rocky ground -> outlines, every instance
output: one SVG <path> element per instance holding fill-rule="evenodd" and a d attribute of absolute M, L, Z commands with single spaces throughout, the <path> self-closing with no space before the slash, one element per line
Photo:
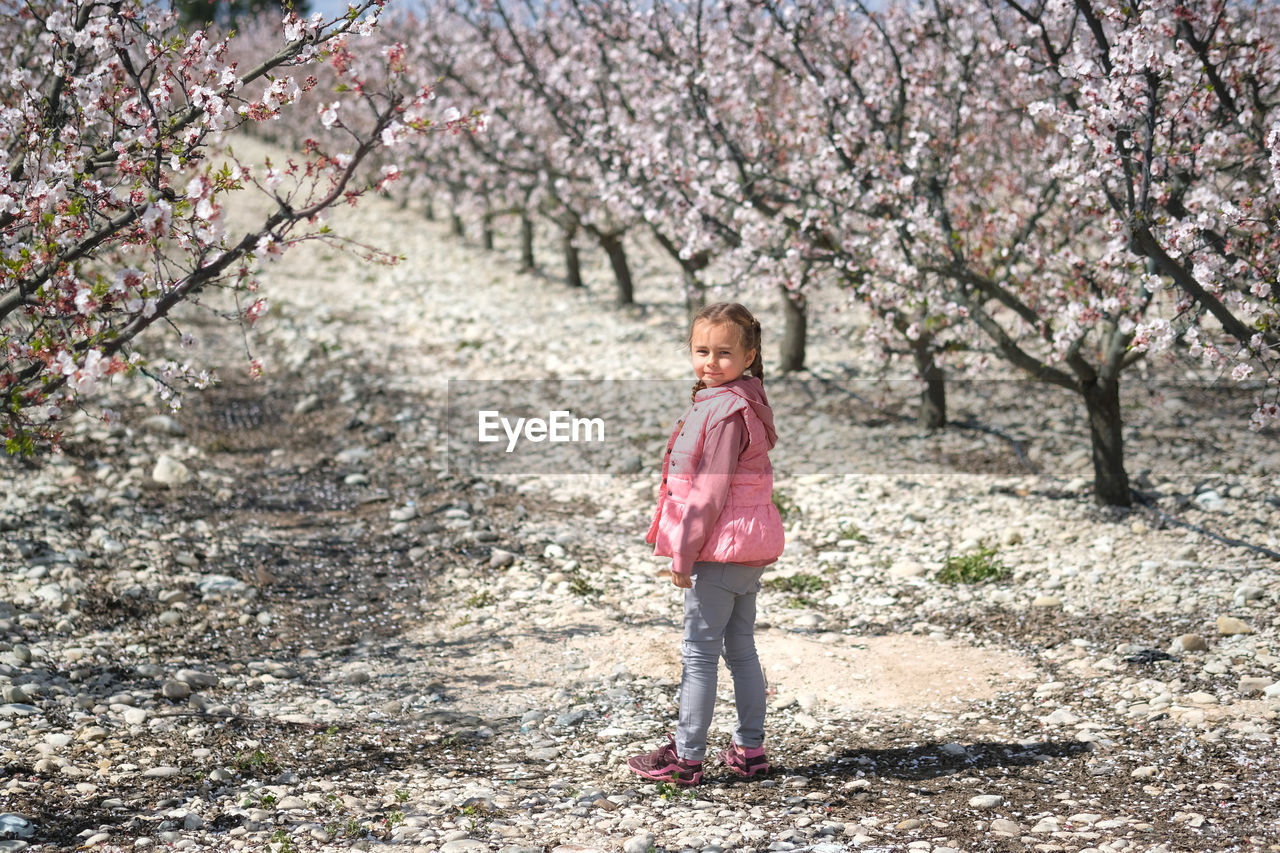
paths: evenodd
<path fill-rule="evenodd" d="M 613 309 L 605 270 L 593 266 L 586 291 L 565 290 L 549 258 L 546 275 L 517 273 L 510 246 L 488 254 L 392 202 L 372 201 L 351 220 L 368 241 L 394 247 L 407 262 L 373 269 L 335 252 L 310 248 L 266 274 L 274 309 L 250 340 L 268 375 L 249 383 L 240 330 L 192 308 L 178 323 L 200 342 L 190 359 L 220 365 L 221 384 L 166 414 L 142 385 L 119 385 L 108 402 L 125 415 L 118 426 L 80 418 L 60 456 L 0 463 L 0 585 L 0 850 L 526 851 L 1135 851 L 1280 850 L 1280 638 L 1275 435 L 1243 431 L 1247 409 L 1222 388 L 1133 386 L 1129 467 L 1148 504 L 1126 513 L 1093 506 L 1079 416 L 1059 393 L 1006 380 L 954 386 L 950 430 L 921 436 L 909 420 L 910 388 L 870 383 L 840 314 L 814 331 L 811 373 L 769 382 L 783 440 L 774 456 L 789 545 L 762 592 L 759 643 L 772 690 L 768 747 L 777 770 L 763 781 L 737 783 L 720 770 L 692 791 L 643 782 L 625 772 L 625 757 L 659 744 L 673 725 L 678 677 L 678 595 L 643 542 L 666 423 L 679 414 L 681 393 L 648 401 L 629 454 L 586 474 L 486 473 L 447 465 L 446 379 L 682 379 L 683 316 L 670 272 L 641 264 L 638 309 Z M 982 583 L 945 583 L 936 576 L 949 556 L 1007 573 Z M 732 697 L 725 685 L 712 743 L 726 742 Z M 763 306 L 766 334 L 782 321 Z"/>

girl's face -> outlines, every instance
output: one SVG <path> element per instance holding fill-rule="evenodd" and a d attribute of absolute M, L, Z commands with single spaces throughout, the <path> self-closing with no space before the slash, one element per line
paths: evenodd
<path fill-rule="evenodd" d="M 694 324 L 690 341 L 692 366 L 698 379 L 707 387 L 713 388 L 738 379 L 754 361 L 756 355 L 755 350 L 745 350 L 741 341 L 742 336 L 738 327 L 731 323 L 715 323 L 703 320 Z"/>

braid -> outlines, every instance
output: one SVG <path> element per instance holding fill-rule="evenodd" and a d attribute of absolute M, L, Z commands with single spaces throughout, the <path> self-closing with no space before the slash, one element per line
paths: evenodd
<path fill-rule="evenodd" d="M 755 353 L 755 357 L 749 368 L 751 374 L 763 382 L 764 378 L 764 371 L 762 355 L 762 333 L 759 321 L 753 317 L 752 322 L 751 335 L 753 342 L 749 348 L 753 349 Z"/>

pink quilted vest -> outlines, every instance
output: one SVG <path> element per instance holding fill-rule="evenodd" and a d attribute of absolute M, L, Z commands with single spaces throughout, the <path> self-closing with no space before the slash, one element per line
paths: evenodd
<path fill-rule="evenodd" d="M 692 405 L 675 428 L 668 443 L 663 469 L 663 483 L 654 517 L 646 537 L 658 556 L 673 556 L 673 542 L 679 541 L 678 533 L 694 474 L 699 467 L 706 432 L 726 418 L 740 414 L 745 418 L 749 441 L 738 460 L 725 505 L 694 561 L 732 562 L 764 565 L 775 561 L 783 551 L 784 533 L 782 522 L 772 499 L 773 476 L 768 454 L 771 442 L 764 425 L 749 402 L 730 388 L 723 387 L 699 390 Z"/>

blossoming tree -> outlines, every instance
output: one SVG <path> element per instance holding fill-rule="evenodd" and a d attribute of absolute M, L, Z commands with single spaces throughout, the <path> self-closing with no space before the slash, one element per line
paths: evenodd
<path fill-rule="evenodd" d="M 1078 393 L 1088 414 L 1098 501 L 1125 506 L 1132 500 L 1124 465 L 1120 374 L 1144 358 L 1153 340 L 1168 342 L 1176 325 L 1189 341 L 1206 334 L 1226 335 L 1226 344 L 1195 346 L 1220 364 L 1238 357 L 1237 378 L 1268 360 L 1275 338 L 1267 307 L 1274 225 L 1264 128 L 1251 111 L 1274 111 L 1275 69 L 1266 45 L 1274 14 L 1254 8 L 1234 19 L 1219 5 L 1195 15 L 1180 4 L 1156 7 L 1044 3 L 1029 11 L 1011 2 L 960 2 L 872 10 L 857 3 L 762 3 L 774 26 L 789 36 L 775 62 L 807 85 L 827 146 L 804 169 L 825 169 L 829 177 L 802 181 L 819 189 L 810 253 L 830 258 L 882 319 L 919 315 L 901 331 L 913 339 L 943 328 L 1034 377 Z M 1250 106 L 1246 116 L 1213 103 L 1225 87 Z M 1231 228 L 1214 226 L 1219 210 L 1232 217 Z M 1160 247 L 1177 245 L 1179 261 Z M 1229 134 L 1223 124 L 1252 130 Z"/>
<path fill-rule="evenodd" d="M 4 265 L 0 286 L 0 422 L 9 452 L 28 452 L 57 440 L 62 412 L 113 374 L 137 370 L 153 376 L 166 396 L 183 383 L 209 380 L 198 368 L 151 362 L 137 344 L 140 333 L 162 321 L 175 306 L 217 286 L 229 291 L 245 323 L 260 317 L 267 305 L 253 278 L 253 265 L 302 239 L 327 237 L 316 216 L 394 177 L 394 166 L 368 179 L 360 171 L 371 152 L 383 145 L 396 145 L 433 127 L 430 88 L 404 81 L 403 48 L 360 51 L 354 44 L 373 31 L 381 2 L 363 0 L 335 19 L 286 17 L 276 45 L 248 62 L 232 60 L 231 40 L 201 30 L 182 32 L 171 14 L 144 0 L 100 4 L 78 0 L 0 1 L 0 39 L 10 49 L 8 69 L 0 80 L 0 148 L 6 155 L 0 178 L 0 228 Z M 259 170 L 210 156 L 216 142 L 258 122 L 276 121 L 300 110 L 315 112 L 322 125 L 351 131 L 343 138 L 310 138 L 298 152 Z M 272 211 L 243 231 L 229 232 L 225 212 L 231 194 L 252 187 L 272 198 Z M 314 70 L 324 65 L 342 89 L 322 93 Z"/>

